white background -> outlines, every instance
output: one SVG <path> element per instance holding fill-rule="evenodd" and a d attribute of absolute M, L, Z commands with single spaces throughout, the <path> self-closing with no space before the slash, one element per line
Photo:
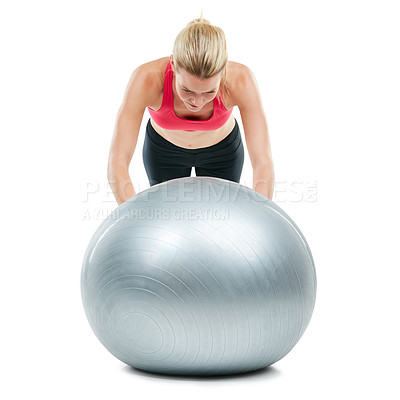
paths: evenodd
<path fill-rule="evenodd" d="M 399 274 L 399 156 L 400 112 L 399 5 L 397 1 L 251 1 L 67 1 L 2 1 L 0 8 L 1 67 L 0 88 L 2 251 L 0 303 L 1 309 L 1 399 L 82 399 L 163 398 L 180 399 L 229 398 L 312 399 L 399 398 Z M 168 377 L 141 372 L 125 366 L 103 347 L 92 332 L 84 314 L 80 296 L 80 272 L 84 251 L 95 229 L 117 204 L 107 186 L 106 171 L 108 152 L 116 115 L 131 73 L 138 65 L 170 54 L 175 36 L 190 20 L 199 16 L 202 7 L 206 18 L 226 32 L 230 59 L 248 65 L 256 75 L 269 126 L 277 182 L 275 200 L 295 221 L 305 234 L 314 256 L 318 279 L 318 296 L 313 318 L 302 339 L 288 356 L 271 367 L 257 373 L 221 378 Z M 131 166 L 131 178 L 138 192 L 149 187 L 141 156 L 144 123 Z M 251 187 L 251 166 L 247 153 L 241 183 Z"/>

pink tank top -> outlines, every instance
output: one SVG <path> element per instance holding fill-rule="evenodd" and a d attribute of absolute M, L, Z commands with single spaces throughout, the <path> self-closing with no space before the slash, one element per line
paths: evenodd
<path fill-rule="evenodd" d="M 178 117 L 175 113 L 173 103 L 173 93 L 172 89 L 173 73 L 170 62 L 166 67 L 162 104 L 160 109 L 156 111 L 148 107 L 149 114 L 156 124 L 164 129 L 173 130 L 177 130 L 194 131 L 199 130 L 210 131 L 215 130 L 223 126 L 228 120 L 231 115 L 233 110 L 227 110 L 224 105 L 220 96 L 218 94 L 214 99 L 214 105 L 213 114 L 209 119 L 203 120 L 191 120 Z"/>

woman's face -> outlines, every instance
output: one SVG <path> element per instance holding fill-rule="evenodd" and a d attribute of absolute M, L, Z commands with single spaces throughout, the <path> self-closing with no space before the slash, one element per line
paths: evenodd
<path fill-rule="evenodd" d="M 217 94 L 219 89 L 221 79 L 220 75 L 205 79 L 201 79 L 191 74 L 185 70 L 181 69 L 179 73 L 175 72 L 175 87 L 178 95 L 185 105 L 187 109 L 193 112 L 198 112 L 203 109 L 204 106 L 211 101 L 213 101 Z"/>

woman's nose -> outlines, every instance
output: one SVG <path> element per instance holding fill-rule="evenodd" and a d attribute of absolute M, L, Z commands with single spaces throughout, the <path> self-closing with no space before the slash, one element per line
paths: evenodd
<path fill-rule="evenodd" d="M 201 95 L 192 95 L 190 100 L 191 104 L 192 104 L 196 106 L 201 105 L 202 101 Z"/>

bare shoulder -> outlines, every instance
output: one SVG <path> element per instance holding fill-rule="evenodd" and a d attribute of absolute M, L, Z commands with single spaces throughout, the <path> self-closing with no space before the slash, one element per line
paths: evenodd
<path fill-rule="evenodd" d="M 253 78 L 253 74 L 250 68 L 243 64 L 231 61 L 229 61 L 227 67 L 227 77 L 228 83 L 232 88 L 245 84 L 248 80 Z"/>
<path fill-rule="evenodd" d="M 259 91 L 258 89 L 255 77 L 251 69 L 246 65 L 237 62 L 229 61 L 227 67 L 227 83 L 229 91 L 229 97 L 233 107 L 235 105 L 239 106 L 248 100 L 249 95 L 254 98 L 254 94 Z"/>
<path fill-rule="evenodd" d="M 155 103 L 157 103 L 160 96 L 163 92 L 164 81 L 165 77 L 165 70 L 169 61 L 169 57 L 168 56 L 139 65 L 132 73 L 128 85 L 126 93 L 126 100 L 133 100 L 133 98 L 140 96 L 146 104 L 146 106 L 151 106 Z"/>
<path fill-rule="evenodd" d="M 241 63 L 236 62 L 232 61 L 229 60 L 227 64 L 228 75 L 229 73 L 236 74 L 242 74 L 247 72 L 248 70 L 249 72 L 249 67 Z"/>
<path fill-rule="evenodd" d="M 141 65 L 135 69 L 134 73 L 137 72 L 141 77 L 143 79 L 149 84 L 155 86 L 163 87 L 165 74 L 165 70 L 167 66 L 169 61 L 169 57 L 164 57 L 159 59 L 148 62 Z"/>

